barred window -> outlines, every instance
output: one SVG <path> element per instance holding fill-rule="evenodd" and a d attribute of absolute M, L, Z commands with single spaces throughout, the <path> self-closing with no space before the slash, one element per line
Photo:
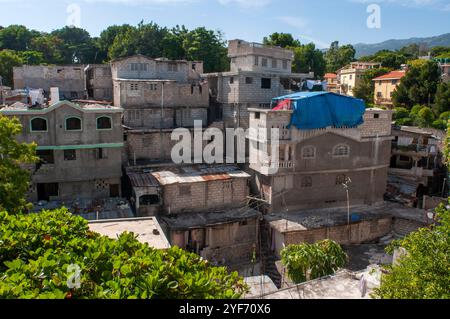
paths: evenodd
<path fill-rule="evenodd" d="M 306 146 L 302 148 L 302 158 L 305 159 L 314 159 L 316 156 L 316 148 L 313 146 Z"/>
<path fill-rule="evenodd" d="M 333 151 L 333 156 L 336 157 L 348 157 L 350 154 L 350 148 L 348 145 L 342 144 L 336 145 Z"/>
<path fill-rule="evenodd" d="M 301 182 L 301 187 L 304 188 L 308 188 L 312 187 L 312 177 L 310 176 L 304 176 L 306 177 L 302 177 Z"/>

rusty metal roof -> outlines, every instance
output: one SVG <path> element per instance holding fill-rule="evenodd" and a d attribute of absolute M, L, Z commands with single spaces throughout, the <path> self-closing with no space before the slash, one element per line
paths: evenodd
<path fill-rule="evenodd" d="M 222 166 L 216 166 L 208 167 L 204 166 L 176 168 L 172 168 L 151 173 L 161 185 L 168 185 L 180 183 L 192 183 L 222 180 L 230 180 L 234 178 L 249 178 L 250 175 L 234 166 L 220 165 Z"/>
<path fill-rule="evenodd" d="M 135 187 L 158 187 L 159 185 L 158 181 L 155 178 L 151 173 L 128 173 L 128 175 L 131 181 L 132 186 Z"/>

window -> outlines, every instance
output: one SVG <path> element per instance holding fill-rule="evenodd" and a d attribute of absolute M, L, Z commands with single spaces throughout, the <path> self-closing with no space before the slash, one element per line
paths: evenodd
<path fill-rule="evenodd" d="M 76 150 L 64 150 L 64 161 L 72 161 L 76 160 Z"/>
<path fill-rule="evenodd" d="M 150 90 L 154 91 L 157 90 L 158 86 L 156 83 L 152 83 L 154 84 L 150 84 Z"/>
<path fill-rule="evenodd" d="M 347 182 L 347 176 L 343 174 L 342 175 L 338 175 L 336 178 L 336 185 L 341 185 Z"/>
<path fill-rule="evenodd" d="M 306 176 L 301 178 L 301 187 L 304 188 L 308 188 L 312 187 L 312 177 L 310 176 Z"/>
<path fill-rule="evenodd" d="M 192 70 L 196 70 L 196 63 L 192 63 Z"/>
<path fill-rule="evenodd" d="M 382 98 L 383 97 L 382 92 L 377 92 L 377 96 L 378 98 Z"/>
<path fill-rule="evenodd" d="M 112 129 L 112 121 L 110 117 L 102 116 L 104 117 L 101 117 L 97 118 L 97 130 L 108 130 Z"/>
<path fill-rule="evenodd" d="M 234 83 L 234 77 L 230 77 L 229 83 L 232 84 Z"/>
<path fill-rule="evenodd" d="M 253 78 L 251 77 L 246 77 L 245 80 L 246 84 L 252 84 L 253 82 Z"/>
<path fill-rule="evenodd" d="M 268 65 L 268 59 L 266 58 L 262 58 L 262 67 L 267 67 Z"/>
<path fill-rule="evenodd" d="M 349 78 L 351 81 L 353 79 L 353 75 L 350 75 Z"/>
<path fill-rule="evenodd" d="M 178 70 L 177 64 L 175 63 L 168 63 L 168 71 L 171 72 L 177 72 Z"/>
<path fill-rule="evenodd" d="M 259 58 L 260 57 L 256 56 L 254 58 L 254 65 L 257 66 L 259 65 Z"/>
<path fill-rule="evenodd" d="M 54 151 L 52 150 L 37 150 L 36 152 L 36 156 L 38 156 L 40 160 L 39 161 L 40 164 L 53 164 L 55 163 L 54 156 Z"/>
<path fill-rule="evenodd" d="M 399 161 L 406 162 L 410 162 L 410 158 L 408 156 L 404 156 L 400 155 L 399 157 Z"/>
<path fill-rule="evenodd" d="M 271 79 L 269 78 L 262 78 L 261 81 L 261 88 L 264 89 L 271 89 Z"/>
<path fill-rule="evenodd" d="M 160 203 L 160 199 L 158 195 L 144 195 L 139 198 L 139 202 L 140 206 L 146 206 L 157 205 Z"/>
<path fill-rule="evenodd" d="M 81 131 L 82 129 L 82 122 L 80 118 L 76 117 L 71 117 L 66 119 L 66 126 L 65 126 L 67 131 Z"/>
<path fill-rule="evenodd" d="M 374 117 L 375 119 L 379 119 L 380 118 L 380 114 L 376 113 L 375 112 Z"/>
<path fill-rule="evenodd" d="M 396 80 L 392 80 L 391 84 L 392 82 L 392 85 L 396 85 L 398 81 Z"/>
<path fill-rule="evenodd" d="M 139 89 L 139 84 L 135 83 L 131 83 L 133 84 L 130 84 L 130 90 L 133 91 L 138 91 Z"/>
<path fill-rule="evenodd" d="M 131 63 L 130 66 L 131 71 L 147 71 L 148 69 L 148 64 L 146 63 Z"/>
<path fill-rule="evenodd" d="M 316 148 L 313 146 L 306 146 L 302 148 L 302 158 L 305 159 L 314 159 L 316 156 Z"/>
<path fill-rule="evenodd" d="M 47 120 L 44 118 L 33 118 L 31 121 L 31 131 L 34 132 L 46 132 L 48 129 L 47 124 Z"/>
<path fill-rule="evenodd" d="M 255 112 L 255 119 L 260 119 L 260 112 Z"/>
<path fill-rule="evenodd" d="M 350 152 L 350 150 L 349 146 L 344 144 L 340 144 L 335 147 L 333 151 L 333 156 L 336 157 L 345 157 L 349 156 Z"/>
<path fill-rule="evenodd" d="M 179 195 L 182 196 L 190 196 L 191 194 L 191 186 L 189 185 L 185 186 L 179 186 Z"/>
<path fill-rule="evenodd" d="M 139 121 L 141 118 L 141 110 L 129 110 L 127 111 L 126 112 L 126 116 L 129 121 Z"/>
<path fill-rule="evenodd" d="M 107 150 L 103 148 L 98 148 L 96 151 L 97 156 L 95 157 L 98 159 L 106 159 L 108 158 L 107 154 Z"/>
<path fill-rule="evenodd" d="M 276 59 L 272 59 L 272 68 L 277 68 L 278 66 L 277 60 Z"/>
<path fill-rule="evenodd" d="M 283 69 L 286 70 L 287 70 L 288 66 L 288 61 L 287 60 L 283 60 L 282 65 Z"/>

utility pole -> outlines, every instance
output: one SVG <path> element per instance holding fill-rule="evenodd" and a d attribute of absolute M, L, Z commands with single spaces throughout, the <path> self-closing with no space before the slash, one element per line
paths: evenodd
<path fill-rule="evenodd" d="M 351 180 L 349 177 L 346 177 L 344 182 L 342 184 L 346 192 L 347 200 L 347 223 L 348 229 L 349 241 L 351 240 L 350 223 L 350 205 L 349 190 L 349 186 L 352 181 Z"/>

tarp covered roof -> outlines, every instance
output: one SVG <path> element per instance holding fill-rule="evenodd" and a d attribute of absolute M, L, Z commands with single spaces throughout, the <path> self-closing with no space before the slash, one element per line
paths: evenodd
<path fill-rule="evenodd" d="M 290 100 L 294 112 L 291 119 L 291 124 L 302 130 L 317 129 L 329 127 L 356 127 L 364 123 L 363 116 L 365 112 L 365 104 L 363 100 L 330 92 L 298 92 L 296 93 L 275 98 L 272 100 L 276 103 L 286 100 Z"/>

